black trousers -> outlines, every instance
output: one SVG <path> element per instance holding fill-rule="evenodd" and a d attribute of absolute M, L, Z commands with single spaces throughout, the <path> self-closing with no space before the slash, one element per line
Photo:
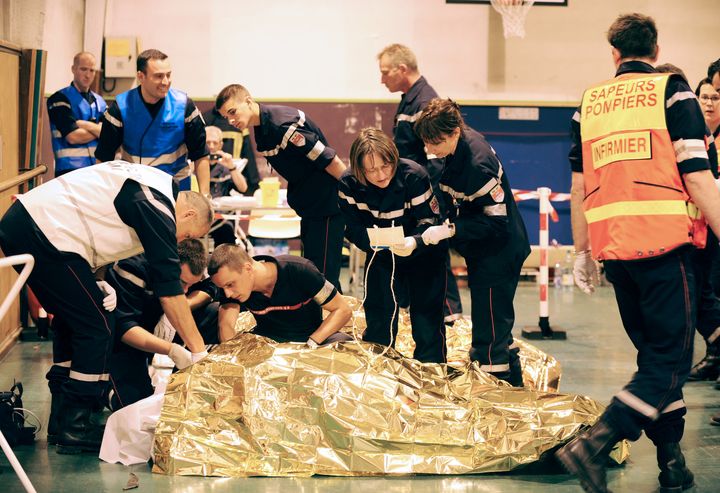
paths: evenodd
<path fill-rule="evenodd" d="M 446 323 L 450 323 L 462 317 L 463 308 L 456 277 L 452 271 L 449 251 L 446 266 L 446 287 L 447 285 L 444 307 L 444 319 Z"/>
<path fill-rule="evenodd" d="M 443 319 L 443 310 L 446 288 L 446 255 L 440 251 L 435 254 L 428 254 L 415 257 L 396 259 L 394 290 L 398 291 L 403 284 L 407 287 L 412 333 L 416 346 L 413 357 L 422 362 L 445 363 L 446 359 L 445 326 Z M 397 313 L 390 286 L 392 270 L 392 260 L 388 251 L 380 251 L 371 263 L 369 257 L 366 263 L 367 295 L 364 305 L 367 328 L 363 337 L 364 341 L 390 345 L 390 327 L 392 319 L 393 339 L 397 334 L 399 313 Z"/>
<path fill-rule="evenodd" d="M 637 352 L 637 371 L 623 389 L 614 396 L 603 417 L 626 438 L 636 440 L 644 429 L 653 443 L 679 442 L 683 435 L 685 407 L 682 389 L 691 368 L 695 325 L 697 288 L 693 258 L 693 249 L 684 247 L 658 258 L 638 261 L 605 261 L 605 270 L 608 281 L 612 283 L 624 327 Z"/>
<path fill-rule="evenodd" d="M 712 268 L 720 250 L 717 244 L 717 238 L 708 230 L 708 245 L 703 249 L 693 251 L 693 261 L 695 265 L 695 272 L 698 297 L 697 316 L 697 329 L 707 343 L 714 343 L 720 336 L 720 300 L 715 293 L 711 282 Z"/>
<path fill-rule="evenodd" d="M 154 391 L 148 370 L 154 354 L 139 350 L 121 342 L 117 342 L 110 361 L 110 379 L 111 385 L 109 402 L 111 410 L 115 411 L 152 395 Z M 193 317 L 206 345 L 218 344 L 218 302 L 212 302 L 206 306 L 193 311 Z M 175 342 L 182 344 L 180 337 L 176 336 Z M 145 328 L 151 330 L 155 328 Z"/>
<path fill-rule="evenodd" d="M 313 262 L 320 272 L 341 292 L 339 278 L 342 261 L 342 250 L 345 222 L 341 213 L 336 215 L 318 218 L 301 218 L 301 227 L 302 256 Z"/>
<path fill-rule="evenodd" d="M 19 202 L 14 202 L 0 222 L 0 247 L 7 256 L 25 253 L 31 254 L 35 259 L 35 266 L 28 280 L 29 285 L 46 311 L 54 315 L 53 369 L 49 375 L 51 392 L 63 392 L 67 401 L 82 405 L 93 405 L 101 400 L 108 383 L 109 360 L 112 349 L 115 322 L 113 314 L 103 308 L 104 295 L 97 285 L 94 275 L 88 262 L 77 254 L 58 251 L 43 234 L 33 228 L 33 220 Z"/>
<path fill-rule="evenodd" d="M 511 363 L 517 361 L 517 348 L 510 349 L 513 343 L 512 330 L 515 318 L 513 300 L 519 280 L 519 273 L 510 276 L 502 283 L 492 286 L 487 286 L 477 280 L 478 273 L 473 262 L 468 261 L 468 278 L 471 294 L 472 341 L 470 351 L 470 359 L 479 363 L 481 369 L 505 380 L 509 380 Z"/>
<path fill-rule="evenodd" d="M 448 251 L 447 267 L 446 270 L 446 295 L 443 308 L 444 312 L 444 320 L 446 324 L 451 324 L 456 320 L 462 318 L 462 303 L 456 278 L 452 270 L 450 263 L 450 255 Z M 408 308 L 410 304 L 408 290 L 408 285 L 398 285 L 395 295 L 400 306 L 404 308 Z"/>

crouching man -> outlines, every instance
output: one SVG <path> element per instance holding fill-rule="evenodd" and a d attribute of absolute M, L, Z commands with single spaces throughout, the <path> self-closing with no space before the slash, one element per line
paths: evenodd
<path fill-rule="evenodd" d="M 226 297 L 240 302 L 240 306 L 236 308 L 229 304 L 224 307 L 220 322 L 220 341 L 226 341 L 234 335 L 233 324 L 223 323 L 226 317 L 235 321 L 241 308 L 253 313 L 257 323 L 252 333 L 273 339 L 278 342 L 306 342 L 309 347 L 313 348 L 334 342 L 353 340 L 349 335 L 337 332 L 350 320 L 352 312 L 344 298 L 310 261 L 301 257 L 287 255 L 250 257 L 240 245 L 223 244 L 215 249 L 210 260 L 208 272 L 212 280 L 224 293 Z M 323 321 L 322 314 L 323 309 L 330 313 Z"/>

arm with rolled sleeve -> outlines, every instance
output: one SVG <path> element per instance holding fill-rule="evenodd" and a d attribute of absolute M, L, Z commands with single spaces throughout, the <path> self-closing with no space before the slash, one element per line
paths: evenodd
<path fill-rule="evenodd" d="M 300 157 L 304 157 L 311 161 L 315 167 L 326 172 L 337 179 L 340 179 L 346 168 L 343 162 L 338 158 L 335 150 L 324 144 L 324 137 L 306 126 L 298 126 L 290 136 L 287 143 L 286 150 L 293 155 Z M 282 127 L 285 132 L 291 124 L 289 123 Z"/>
<path fill-rule="evenodd" d="M 101 128 L 99 124 L 83 120 L 78 120 L 73 111 L 69 99 L 62 93 L 56 92 L 47 100 L 48 115 L 49 119 L 65 140 L 69 143 L 74 145 L 87 143 L 97 139 Z"/>
<path fill-rule="evenodd" d="M 720 195 L 710 170 L 710 164 L 705 143 L 705 124 L 702 112 L 689 86 L 683 80 L 676 78 L 670 78 L 666 92 L 666 114 L 668 130 L 675 150 L 678 168 L 683 177 L 688 193 L 695 204 L 700 210 L 716 236 L 720 233 Z"/>
<path fill-rule="evenodd" d="M 352 311 L 342 295 L 338 293 L 337 289 L 328 281 L 324 277 L 312 264 L 308 264 L 307 269 L 298 269 L 296 273 L 307 296 L 311 296 L 313 300 L 325 310 L 330 313 L 310 336 L 315 343 L 320 344 L 326 339 L 340 330 L 350 319 L 352 315 Z"/>
<path fill-rule="evenodd" d="M 102 117 L 102 126 L 95 155 L 98 162 L 105 162 L 114 160 L 117 151 L 123 143 L 124 134 L 122 116 L 116 102 L 112 102 Z"/>

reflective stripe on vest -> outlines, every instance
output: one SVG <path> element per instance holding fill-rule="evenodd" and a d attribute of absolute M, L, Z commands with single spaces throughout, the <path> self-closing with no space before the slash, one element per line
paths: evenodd
<path fill-rule="evenodd" d="M 95 164 L 96 160 L 94 155 L 97 142 L 97 138 L 83 144 L 70 144 L 51 121 L 52 146 L 55 157 L 55 172 L 71 170 Z M 106 104 L 101 96 L 93 92 L 95 102 L 91 105 L 72 84 L 58 91 L 68 98 L 72 112 L 77 120 L 98 121 L 106 109 Z"/>
<path fill-rule="evenodd" d="M 704 246 L 706 238 L 706 226 L 696 207 L 691 203 L 677 167 L 676 155 L 669 135 L 665 118 L 665 93 L 669 74 L 625 74 L 587 90 L 583 96 L 580 118 L 585 189 L 585 214 L 588 224 L 593 255 L 600 260 L 614 259 L 629 260 L 660 255 L 688 243 Z"/>
<path fill-rule="evenodd" d="M 181 91 L 170 89 L 157 115 L 152 118 L 140 95 L 140 89 L 137 88 L 118 95 L 116 101 L 124 123 L 123 130 L 122 158 L 127 161 L 156 167 L 172 175 L 176 175 L 180 171 L 187 167 L 187 150 L 184 133 L 185 113 L 187 102 L 187 95 Z"/>

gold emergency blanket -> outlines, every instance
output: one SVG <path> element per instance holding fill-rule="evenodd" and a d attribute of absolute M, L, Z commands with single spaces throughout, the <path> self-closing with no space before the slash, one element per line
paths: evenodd
<path fill-rule="evenodd" d="M 155 436 L 153 472 L 169 474 L 216 476 L 308 476 L 314 474 L 346 476 L 416 474 L 460 474 L 507 471 L 539 459 L 541 455 L 593 423 L 602 412 L 602 406 L 588 397 L 514 388 L 479 370 L 476 364 L 456 362 L 456 368 L 416 362 L 391 349 L 381 357 L 382 346 L 361 342 L 336 344 L 313 350 L 296 343 L 278 343 L 252 334 L 242 333 L 218 347 L 206 359 L 174 375 L 169 384 Z M 557 385 L 560 373 L 556 363 L 537 349 L 523 345 L 521 350 L 526 382 L 531 378 L 538 387 Z M 553 367 L 553 371 L 533 369 L 537 376 L 528 375 L 528 369 L 541 360 Z M 628 455 L 625 442 L 612 453 L 618 463 Z M 252 321 L 244 315 L 240 322 L 252 326 Z M 404 344 L 399 334 L 398 348 Z"/>

